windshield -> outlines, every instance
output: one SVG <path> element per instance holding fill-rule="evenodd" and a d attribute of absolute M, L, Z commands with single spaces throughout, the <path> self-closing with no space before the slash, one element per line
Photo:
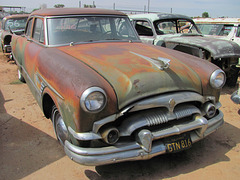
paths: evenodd
<path fill-rule="evenodd" d="M 17 30 L 24 29 L 26 24 L 27 18 L 28 17 L 25 17 L 21 18 L 15 18 L 6 20 L 4 28 L 4 30 L 9 30 L 9 26 L 11 30 Z"/>
<path fill-rule="evenodd" d="M 47 20 L 48 30 L 48 35 L 49 45 L 58 45 L 67 43 L 100 41 L 109 40 L 122 40 L 126 41 L 133 40 L 139 40 L 138 37 L 132 27 L 128 18 L 126 17 L 121 17 L 103 16 L 105 17 L 97 16 L 96 17 L 90 16 L 82 17 L 84 16 L 80 16 L 78 17 L 70 17 L 52 18 Z"/>
<path fill-rule="evenodd" d="M 228 35 L 230 32 L 233 26 L 233 25 L 216 24 L 197 24 L 197 25 L 201 31 L 204 35 L 213 35 L 224 36 L 228 36 Z"/>
<path fill-rule="evenodd" d="M 158 21 L 154 22 L 154 27 L 155 25 L 156 32 L 158 35 L 167 34 L 184 33 L 198 33 L 194 25 L 189 21 L 182 19 L 178 20 L 174 20 Z"/>

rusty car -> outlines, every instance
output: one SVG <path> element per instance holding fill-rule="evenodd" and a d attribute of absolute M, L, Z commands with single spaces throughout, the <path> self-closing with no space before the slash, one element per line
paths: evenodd
<path fill-rule="evenodd" d="M 23 34 L 27 19 L 29 15 L 27 14 L 19 14 L 15 15 L 11 15 L 5 16 L 2 20 L 1 28 L 0 33 L 1 49 L 3 52 L 4 53 L 10 53 L 11 51 L 11 47 L 10 42 L 11 44 L 12 33 L 19 35 Z"/>
<path fill-rule="evenodd" d="M 226 79 L 224 71 L 215 65 L 200 58 L 166 48 L 145 44 L 141 42 L 127 15 L 121 12 L 111 10 L 91 8 L 54 8 L 34 11 L 29 17 L 26 26 L 24 35 L 20 36 L 14 34 L 11 43 L 13 56 L 18 66 L 19 79 L 26 82 L 46 117 L 51 119 L 57 139 L 64 148 L 66 154 L 75 162 L 86 165 L 99 165 L 129 161 L 149 159 L 157 155 L 176 152 L 190 148 L 192 144 L 202 139 L 216 130 L 224 124 L 223 113 L 218 109 L 222 106 L 219 101 L 220 93 Z"/>
<path fill-rule="evenodd" d="M 142 41 L 142 42 L 172 49 L 184 52 L 201 58 L 213 63 L 222 69 L 223 69 L 226 74 L 227 78 L 226 84 L 230 86 L 234 86 L 236 85 L 239 72 L 239 67 L 235 67 L 238 65 L 238 60 L 240 56 L 240 47 L 236 43 L 225 40 L 218 39 L 209 37 L 205 37 L 198 28 L 194 22 L 192 18 L 184 15 L 163 13 L 151 13 L 149 14 L 141 14 L 129 15 L 130 18 Z"/>

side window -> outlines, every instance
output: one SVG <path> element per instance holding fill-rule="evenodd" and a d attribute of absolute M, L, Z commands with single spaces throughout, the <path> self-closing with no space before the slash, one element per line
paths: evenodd
<path fill-rule="evenodd" d="M 236 37 L 240 37 L 240 26 L 239 24 L 237 31 Z"/>
<path fill-rule="evenodd" d="M 231 31 L 233 27 L 233 25 L 224 25 L 221 30 L 219 34 L 221 36 L 228 36 L 228 35 Z"/>
<path fill-rule="evenodd" d="M 26 32 L 26 36 L 30 36 L 29 37 L 31 36 L 31 32 L 33 19 L 32 19 L 28 21 Z"/>
<path fill-rule="evenodd" d="M 149 22 L 145 20 L 137 20 L 135 26 L 137 33 L 141 36 L 153 36 L 153 33 L 152 28 Z"/>
<path fill-rule="evenodd" d="M 38 18 L 35 20 L 33 34 L 33 39 L 41 43 L 44 43 L 44 35 L 43 24 L 43 20 Z"/>

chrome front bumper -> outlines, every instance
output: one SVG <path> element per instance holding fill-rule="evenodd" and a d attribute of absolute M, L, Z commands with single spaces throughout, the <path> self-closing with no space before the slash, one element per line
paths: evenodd
<path fill-rule="evenodd" d="M 73 160 L 78 163 L 85 165 L 92 165 L 96 166 L 126 161 L 145 160 L 161 154 L 166 154 L 166 148 L 163 142 L 163 138 L 169 137 L 174 135 L 178 135 L 187 132 L 189 132 L 193 144 L 206 136 L 210 134 L 224 124 L 223 113 L 219 110 L 218 115 L 211 119 L 207 120 L 201 116 L 197 116 L 191 121 L 187 123 L 176 125 L 170 128 L 158 131 L 151 132 L 150 136 L 143 137 L 143 141 L 151 147 L 146 149 L 146 145 L 138 143 L 139 142 L 126 143 L 122 145 L 111 146 L 99 148 L 84 148 L 73 145 L 69 141 L 65 141 L 65 145 L 64 148 L 67 155 Z"/>

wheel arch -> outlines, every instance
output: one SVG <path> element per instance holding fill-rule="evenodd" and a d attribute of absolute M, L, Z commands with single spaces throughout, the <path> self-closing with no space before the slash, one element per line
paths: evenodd
<path fill-rule="evenodd" d="M 42 100 L 42 106 L 43 112 L 46 118 L 49 118 L 47 119 L 51 118 L 52 108 L 55 104 L 56 106 L 56 104 L 53 99 L 48 93 L 44 93 Z"/>
<path fill-rule="evenodd" d="M 4 45 L 10 45 L 11 39 L 12 39 L 12 35 L 6 35 L 4 38 Z"/>

